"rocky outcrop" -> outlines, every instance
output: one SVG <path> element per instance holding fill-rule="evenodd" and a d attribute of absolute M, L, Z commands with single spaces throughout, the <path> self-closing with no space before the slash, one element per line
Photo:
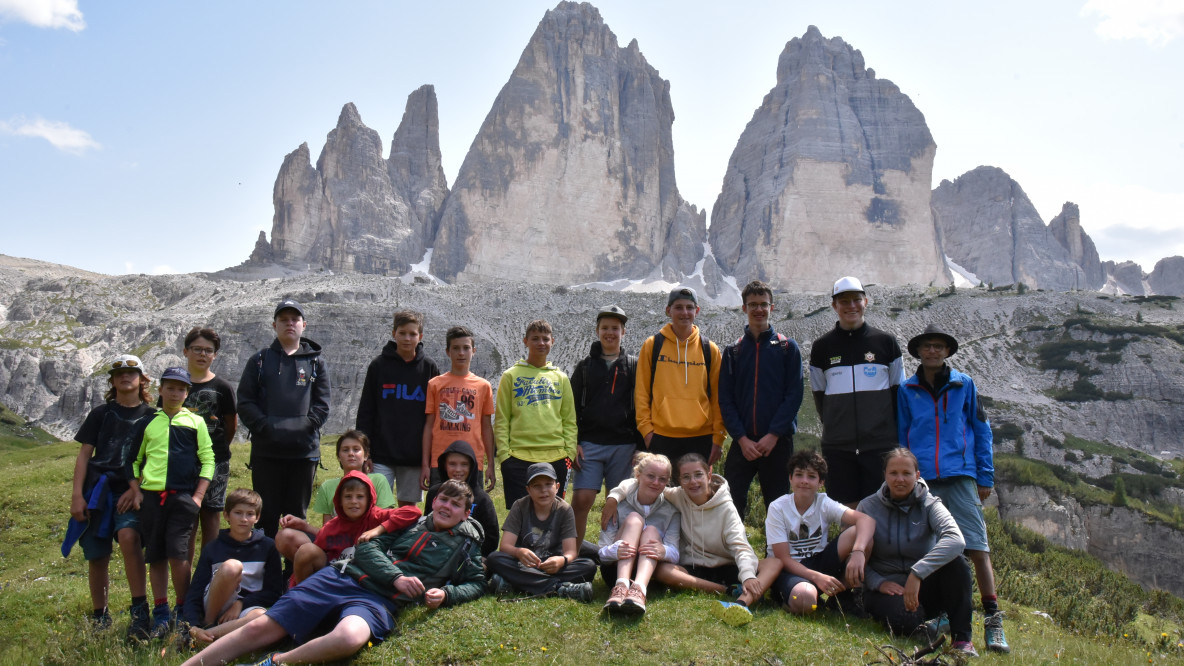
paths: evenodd
<path fill-rule="evenodd" d="M 932 203 L 935 219 L 942 235 L 945 254 L 962 267 L 972 272 L 984 283 L 1003 284 L 1024 283 L 1027 287 L 1061 291 L 1088 288 L 1089 283 L 1085 272 L 1072 259 L 1068 250 L 1054 237 L 1018 183 L 997 167 L 981 166 L 960 176 L 954 181 L 943 180 L 933 192 Z"/>
<path fill-rule="evenodd" d="M 368 273 L 405 272 L 411 264 L 421 259 L 431 239 L 447 189 L 441 165 L 435 95 L 431 86 L 424 86 L 410 95 L 406 111 L 392 141 L 389 161 L 382 158 L 382 145 L 378 133 L 364 125 L 353 103 L 344 105 L 335 129 L 330 131 L 315 168 L 311 164 L 307 143 L 285 157 L 272 194 L 275 208 L 270 245 L 271 261 L 290 267 Z M 251 261 L 268 253 L 258 243 Z"/>
<path fill-rule="evenodd" d="M 1084 273 L 1086 282 L 1083 288 L 1090 289 L 1100 289 L 1106 284 L 1106 274 L 1093 241 L 1081 226 L 1079 206 L 1071 202 L 1066 202 L 1063 206 L 1061 213 L 1049 222 L 1049 230 L 1055 239 L 1068 251 L 1070 259 L 1080 267 Z"/>
<path fill-rule="evenodd" d="M 563 1 L 545 15 L 481 127 L 463 163 L 442 215 L 431 261 L 431 273 L 447 281 L 478 282 L 496 278 L 563 284 L 692 273 L 705 252 L 681 231 L 702 240 L 706 219 L 680 197 L 675 180 L 671 126 L 674 118 L 668 84 L 644 58 L 635 40 L 623 49 L 594 6 Z"/>
<path fill-rule="evenodd" d="M 1147 277 L 1147 281 L 1154 294 L 1177 296 L 1184 296 L 1184 257 L 1178 256 L 1163 258 L 1157 262 L 1153 270 Z"/>
<path fill-rule="evenodd" d="M 754 113 L 729 160 L 721 192 L 712 209 L 711 244 L 719 265 L 741 284 L 758 277 L 782 289 L 825 291 L 838 275 L 853 274 L 876 284 L 944 284 L 951 281 L 938 247 L 929 204 L 933 160 L 936 147 L 921 113 L 898 87 L 865 67 L 862 54 L 837 37 L 828 40 L 812 25 L 802 37 L 788 41 L 778 61 L 777 82 Z"/>
<path fill-rule="evenodd" d="M 1018 523 L 1044 536 L 1055 544 L 1078 550 L 1083 550 L 1105 562 L 1107 566 L 1150 588 L 1165 590 L 1179 596 L 1184 596 L 1184 570 L 1179 565 L 1180 552 L 1184 552 L 1184 532 L 1159 522 L 1148 519 L 1145 515 L 1131 509 L 1104 505 L 1082 505 L 1071 497 L 1054 497 L 1042 488 L 1001 483 L 997 487 L 1001 518 Z"/>
<path fill-rule="evenodd" d="M 1142 296 L 1151 294 L 1150 287 L 1145 283 L 1146 278 L 1140 265 L 1132 261 L 1115 262 L 1107 261 L 1102 264 L 1107 275 L 1108 285 L 1112 284 L 1117 293 Z"/>

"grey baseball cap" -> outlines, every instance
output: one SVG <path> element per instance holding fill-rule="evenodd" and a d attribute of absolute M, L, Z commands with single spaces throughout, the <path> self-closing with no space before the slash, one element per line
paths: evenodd
<path fill-rule="evenodd" d="M 611 304 L 600 309 L 595 320 L 598 322 L 604 317 L 614 317 L 620 320 L 622 324 L 627 323 L 628 318 L 623 309 L 615 304 Z"/>
<path fill-rule="evenodd" d="M 673 304 L 676 300 L 683 299 L 688 299 L 697 305 L 697 295 L 694 289 L 689 287 L 676 287 L 675 289 L 671 290 L 668 296 L 667 307 Z"/>
<path fill-rule="evenodd" d="M 527 485 L 535 478 L 539 476 L 547 476 L 553 480 L 557 480 L 557 475 L 552 465 L 548 463 L 534 463 L 528 467 L 527 474 Z"/>

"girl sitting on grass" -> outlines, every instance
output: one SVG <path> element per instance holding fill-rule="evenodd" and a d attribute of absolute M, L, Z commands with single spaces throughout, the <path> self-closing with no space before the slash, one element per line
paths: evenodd
<path fill-rule="evenodd" d="M 611 613 L 643 615 L 645 611 L 647 585 L 657 566 L 662 562 L 677 563 L 679 559 L 678 547 L 680 523 L 678 510 L 662 496 L 670 480 L 671 464 L 666 456 L 643 452 L 636 457 L 632 487 L 623 493 L 623 498 L 612 512 L 607 506 L 602 514 L 599 555 L 603 564 L 602 575 L 607 582 L 612 574 L 611 562 L 616 562 L 615 582 L 604 609 Z"/>
<path fill-rule="evenodd" d="M 662 495 L 681 513 L 680 532 L 680 563 L 663 562 L 658 565 L 654 577 L 659 581 L 674 588 L 693 589 L 719 594 L 730 591 L 736 602 L 722 602 L 713 608 L 713 613 L 731 625 L 746 624 L 753 617 L 748 607 L 762 596 L 776 578 L 781 568 L 780 562 L 774 558 L 758 559 L 747 538 L 743 522 L 732 500 L 727 481 L 722 476 L 713 474 L 704 457 L 697 453 L 688 453 L 680 458 L 677 465 L 679 486 L 665 489 Z M 605 503 L 605 512 L 610 512 L 638 483 L 634 480 L 627 480 L 610 493 Z"/>

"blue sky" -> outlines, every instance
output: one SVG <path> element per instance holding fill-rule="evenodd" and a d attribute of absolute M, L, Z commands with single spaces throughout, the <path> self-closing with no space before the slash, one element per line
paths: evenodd
<path fill-rule="evenodd" d="M 306 2 L 269 0 L 191 3 L 0 0 L 0 253 L 62 263 L 105 273 L 213 271 L 245 260 L 260 230 L 271 231 L 273 182 L 284 155 L 307 141 L 315 160 L 344 103 L 355 102 L 365 123 L 379 132 L 388 148 L 409 93 L 426 82 L 437 87 L 444 166 L 450 185 L 491 104 L 551 2 Z M 645 58 L 671 83 L 676 171 L 682 197 L 709 211 L 718 193 L 728 158 L 751 114 L 775 82 L 776 62 L 786 42 L 813 25 L 861 50 L 868 66 L 900 87 L 924 114 L 938 146 L 933 185 L 984 164 L 1002 168 L 1020 183 L 1047 222 L 1066 201 L 1075 201 L 1103 259 L 1134 259 L 1148 272 L 1160 257 L 1184 253 L 1184 0 L 1061 0 L 979 3 L 804 0 L 771 2 L 611 1 L 594 2 L 623 47 L 635 37 Z"/>

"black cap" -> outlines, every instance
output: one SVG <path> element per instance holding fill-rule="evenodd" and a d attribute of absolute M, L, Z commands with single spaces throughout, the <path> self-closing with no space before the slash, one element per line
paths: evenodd
<path fill-rule="evenodd" d="M 535 478 L 541 475 L 545 475 L 553 480 L 557 480 L 557 475 L 552 465 L 548 463 L 534 463 L 529 466 L 527 472 L 527 485 Z"/>
<path fill-rule="evenodd" d="M 667 308 L 677 300 L 682 299 L 688 299 L 697 305 L 697 295 L 693 288 L 687 287 L 677 287 L 669 292 L 667 303 Z"/>
<path fill-rule="evenodd" d="M 596 318 L 597 324 L 603 317 L 613 317 L 619 319 L 623 325 L 627 323 L 628 318 L 622 308 L 615 304 L 611 304 L 600 309 Z"/>
<path fill-rule="evenodd" d="M 943 340 L 949 349 L 949 356 L 953 356 L 956 352 L 958 348 L 957 340 L 952 336 L 939 329 L 936 325 L 930 324 L 925 328 L 924 332 L 910 339 L 908 343 L 907 348 L 911 356 L 920 359 L 918 348 L 922 341 L 929 338 L 939 338 Z"/>
<path fill-rule="evenodd" d="M 277 317 L 283 309 L 294 309 L 300 314 L 301 318 L 305 318 L 305 314 L 303 308 L 300 303 L 299 303 L 293 299 L 285 298 L 276 306 L 273 316 L 273 319 Z"/>

